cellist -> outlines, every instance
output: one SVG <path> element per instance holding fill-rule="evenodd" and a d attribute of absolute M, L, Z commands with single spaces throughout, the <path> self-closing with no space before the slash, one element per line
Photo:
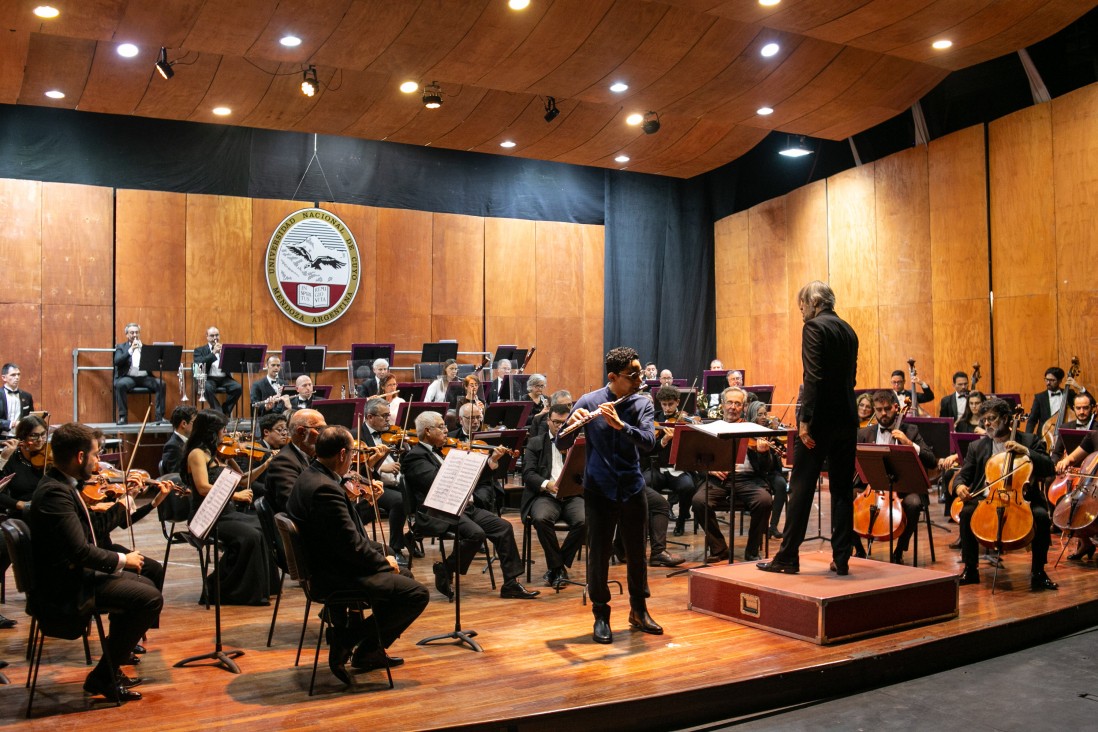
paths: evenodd
<path fill-rule="evenodd" d="M 1074 466 L 1080 465 L 1088 455 L 1098 450 L 1098 430 L 1092 430 L 1083 439 L 1079 446 L 1056 463 L 1055 469 L 1057 473 L 1063 473 Z M 1090 537 L 1080 540 L 1080 544 L 1076 550 L 1068 556 L 1068 560 L 1087 561 L 1094 556 L 1096 548 Z M 1076 398 L 1078 402 L 1088 395 L 1084 394 Z M 1062 438 L 1058 438 L 1058 443 L 1062 448 Z"/>
<path fill-rule="evenodd" d="M 1057 590 L 1059 586 L 1050 579 L 1044 569 L 1050 544 L 1050 514 L 1043 494 L 1039 487 L 1040 481 L 1053 475 L 1053 464 L 1041 437 L 1018 431 L 1015 440 L 1010 440 L 1012 410 L 1010 404 L 998 398 L 992 398 L 980 405 L 978 415 L 983 421 L 986 432 L 984 437 L 970 446 L 962 468 L 956 493 L 966 503 L 961 512 L 959 523 L 964 570 L 960 580 L 961 585 L 979 584 L 980 580 L 978 568 L 979 547 L 971 526 L 971 520 L 978 501 L 969 499 L 979 490 L 987 463 L 993 455 L 1011 451 L 1020 456 L 1028 456 L 1033 466 L 1032 480 L 1025 493 L 1033 516 L 1034 532 L 1031 548 L 1031 591 Z"/>

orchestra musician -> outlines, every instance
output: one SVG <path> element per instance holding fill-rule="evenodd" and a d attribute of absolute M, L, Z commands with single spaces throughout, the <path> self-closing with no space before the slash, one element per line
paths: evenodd
<path fill-rule="evenodd" d="M 963 585 L 979 584 L 980 580 L 978 565 L 979 552 L 977 539 L 971 528 L 972 515 L 979 501 L 968 500 L 983 482 L 986 463 L 993 455 L 1009 451 L 1021 456 L 1028 456 L 1033 465 L 1032 478 L 1024 497 L 1029 503 L 1033 518 L 1034 532 L 1031 547 L 1031 567 L 1030 586 L 1032 591 L 1056 590 L 1059 586 L 1049 578 L 1044 569 L 1051 540 L 1049 511 L 1039 482 L 1053 474 L 1053 464 L 1041 437 L 1019 431 L 1014 441 L 1010 440 L 1012 408 L 1005 400 L 991 398 L 980 405 L 978 415 L 983 421 L 986 435 L 969 447 L 958 481 L 957 496 L 966 501 L 959 519 L 962 556 L 964 567 L 959 583 Z"/>
<path fill-rule="evenodd" d="M 715 358 L 710 361 L 709 370 L 715 371 L 724 370 L 723 362 L 719 359 Z"/>
<path fill-rule="evenodd" d="M 479 378 L 474 374 L 469 374 L 459 381 L 449 386 L 446 397 L 450 410 L 457 410 L 463 403 L 478 403 L 483 404 L 483 390 Z"/>
<path fill-rule="evenodd" d="M 873 400 L 871 393 L 862 393 L 857 398 L 856 403 L 859 422 L 859 430 L 875 423 Z"/>
<path fill-rule="evenodd" d="M 529 438 L 530 439 L 543 435 L 548 431 L 547 425 L 548 411 L 541 414 L 535 415 L 530 419 L 528 428 Z M 571 394 L 568 390 L 559 390 L 554 392 L 550 397 L 550 409 L 555 405 L 560 404 L 568 406 L 570 412 L 574 400 Z"/>
<path fill-rule="evenodd" d="M 315 454 L 316 439 L 321 429 L 327 425 L 324 416 L 316 410 L 304 409 L 293 413 L 288 420 L 289 442 L 280 449 L 278 454 L 268 462 L 265 483 L 267 502 L 275 513 L 286 511 L 287 502 L 297 478 Z"/>
<path fill-rule="evenodd" d="M 744 375 L 742 371 L 738 370 L 729 370 L 726 374 L 726 379 L 728 387 L 744 387 Z M 723 397 L 721 401 L 723 402 Z"/>
<path fill-rule="evenodd" d="M 730 500 L 745 507 L 751 515 L 749 532 L 744 557 L 746 561 L 759 560 L 764 533 L 767 529 L 773 503 L 768 476 L 780 470 L 781 461 L 771 443 L 764 439 L 754 440 L 755 449 L 748 449 L 745 463 L 734 467 L 735 475 L 727 471 L 710 471 L 706 485 L 702 485 L 694 494 L 692 503 L 695 517 L 704 517 L 708 562 L 713 563 L 729 560 L 729 548 L 718 523 L 717 512 L 728 509 Z M 732 423 L 743 422 L 747 403 L 747 392 L 740 387 L 729 386 L 720 394 L 724 421 Z M 752 416 L 757 416 L 759 407 L 753 407 Z"/>
<path fill-rule="evenodd" d="M 503 505 L 505 498 L 504 489 L 497 476 L 501 465 L 506 466 L 510 463 L 507 447 L 499 446 L 489 453 L 489 460 L 481 475 L 473 494 L 474 503 L 479 507 L 498 514 Z M 462 442 L 468 443 L 476 432 L 480 431 L 483 421 L 483 409 L 478 402 L 465 402 L 459 409 L 459 426 L 450 431 L 448 436 Z"/>
<path fill-rule="evenodd" d="M 372 373 L 360 386 L 357 390 L 358 396 L 362 398 L 366 398 L 374 396 L 380 393 L 382 378 L 389 374 L 389 362 L 383 358 L 377 358 L 372 364 Z"/>
<path fill-rule="evenodd" d="M 532 415 L 535 416 L 543 413 L 547 413 L 550 406 L 549 400 L 544 393 L 547 387 L 546 376 L 536 373 L 531 375 L 527 383 L 527 394 L 524 395 L 521 400 L 533 402 L 534 404 Z"/>
<path fill-rule="evenodd" d="M 1065 382 L 1065 371 L 1058 366 L 1048 367 L 1044 374 L 1046 390 L 1035 394 L 1025 427 L 1026 432 L 1039 434 L 1041 426 L 1049 419 L 1060 411 L 1065 396 L 1069 406 L 1073 403 L 1076 392 L 1074 388 L 1078 384 L 1069 376 Z M 1080 392 L 1086 391 L 1080 387 Z"/>
<path fill-rule="evenodd" d="M 343 592 L 366 595 L 372 611 L 368 618 L 339 605 L 329 605 L 329 666 L 335 676 L 345 684 L 351 683 L 345 665 L 349 658 L 353 669 L 363 671 L 402 665 L 404 659 L 387 655 L 387 649 L 422 613 L 429 601 L 428 589 L 410 577 L 402 575 L 396 560 L 385 554 L 382 546 L 369 540 L 341 480 L 351 468 L 354 457 L 352 434 L 343 426 L 330 426 L 322 429 L 315 442 L 315 458 L 296 480 L 287 507 L 287 513 L 298 524 L 308 560 L 311 579 L 320 595 Z"/>
<path fill-rule="evenodd" d="M 33 395 L 28 391 L 20 389 L 21 377 L 21 370 L 19 366 L 13 363 L 5 363 L 0 370 L 0 378 L 3 382 L 3 399 L 0 399 L 0 436 L 10 436 L 19 420 L 34 411 Z"/>
<path fill-rule="evenodd" d="M 495 377 L 491 382 L 488 389 L 487 400 L 490 404 L 500 401 L 513 401 L 511 393 L 504 393 L 504 377 L 512 374 L 512 365 L 510 359 L 500 359 L 496 365 L 496 373 Z M 509 380 L 508 385 L 513 383 Z"/>
<path fill-rule="evenodd" d="M 391 454 L 386 454 L 379 464 L 372 468 L 374 477 L 382 482 L 384 488 L 382 496 L 376 499 L 378 507 L 387 511 L 389 528 L 388 541 L 396 553 L 397 563 L 407 564 L 408 560 L 402 552 L 406 547 L 404 532 L 406 517 L 400 462 Z M 381 435 L 392 427 L 392 405 L 383 397 L 375 396 L 368 401 L 365 407 L 364 427 L 361 440 L 371 447 L 383 445 Z M 382 380 L 383 387 L 390 380 L 395 384 L 395 376 L 387 374 Z M 372 508 L 368 512 L 370 521 L 374 519 Z"/>
<path fill-rule="evenodd" d="M 929 470 L 936 468 L 938 463 L 931 447 L 922 437 L 917 425 L 902 421 L 899 404 L 892 390 L 880 390 L 873 394 L 873 400 L 876 423 L 858 431 L 857 442 L 861 444 L 902 445 L 913 446 L 921 463 Z M 927 494 L 916 494 L 898 493 L 906 519 L 905 527 L 895 543 L 891 561 L 896 564 L 903 564 L 903 555 L 909 545 L 911 537 L 918 528 L 920 513 L 929 503 Z M 865 558 L 865 551 L 859 538 L 853 539 L 855 555 Z"/>
<path fill-rule="evenodd" d="M 833 312 L 836 301 L 834 291 L 825 282 L 812 281 L 800 289 L 797 299 L 804 323 L 802 334 L 803 389 L 798 423 L 798 439 L 795 443 L 785 533 L 781 547 L 772 560 L 756 566 L 765 572 L 799 573 L 799 548 L 804 539 L 819 477 L 824 461 L 828 462 L 831 500 L 833 571 L 840 575 L 849 574 L 848 564 L 853 538 L 853 483 L 858 419 L 853 391 L 857 373 L 858 338 L 853 329 Z"/>
<path fill-rule="evenodd" d="M 262 450 L 251 457 L 253 467 L 274 459 L 278 453 L 289 441 L 289 432 L 286 415 L 278 413 L 265 414 L 259 421 L 258 426 L 261 437 L 257 444 Z M 258 498 L 266 495 L 266 487 L 267 471 L 257 476 L 252 482 L 253 498 Z"/>
<path fill-rule="evenodd" d="M 405 400 L 399 396 L 399 390 L 397 377 L 391 372 L 381 378 L 380 385 L 380 392 L 379 396 L 384 399 L 389 406 L 392 415 L 397 415 L 401 404 L 405 403 Z"/>
<path fill-rule="evenodd" d="M 1094 398 L 1088 391 L 1075 396 L 1073 403 L 1074 420 L 1063 422 L 1062 429 L 1085 430 L 1095 430 Z M 1053 461 L 1059 465 L 1064 459 L 1066 448 L 1063 438 L 1058 433 L 1051 454 Z"/>
<path fill-rule="evenodd" d="M 68 623 L 72 637 L 79 637 L 86 629 L 87 618 L 80 611 L 89 598 L 94 598 L 95 606 L 111 610 L 106 653 L 85 679 L 84 690 L 90 694 L 103 696 L 112 701 L 141 700 L 141 694 L 128 687 L 139 682 L 121 673 L 120 666 L 130 663 L 132 651 L 146 632 L 156 623 L 163 605 L 163 596 L 149 578 L 140 575 L 145 558 L 137 551 L 120 553 L 96 546 L 90 515 L 78 489 L 96 471 L 99 442 L 87 426 L 69 422 L 56 430 L 51 443 L 53 466 L 46 472 L 33 496 L 27 520 L 31 533 L 33 569 L 38 617 L 49 616 L 57 623 Z"/>
<path fill-rule="evenodd" d="M 448 402 L 448 392 L 450 388 L 450 384 L 457 379 L 458 367 L 456 360 L 452 359 L 448 359 L 444 364 L 442 372 L 439 375 L 430 385 L 427 390 L 425 397 L 425 401 L 434 403 L 443 402 Z"/>
<path fill-rule="evenodd" d="M 290 398 L 290 409 L 293 410 L 313 408 L 314 402 L 321 400 L 314 390 L 314 385 L 310 376 L 304 374 L 297 377 L 295 381 L 296 394 Z"/>
<path fill-rule="evenodd" d="M 290 394 L 284 392 L 285 386 L 280 377 L 282 361 L 278 353 L 270 353 L 265 360 L 266 375 L 253 382 L 250 388 L 250 400 L 253 413 L 253 419 L 258 419 L 271 412 L 280 413 L 291 409 Z"/>
<path fill-rule="evenodd" d="M 967 406 L 967 399 L 969 391 L 969 375 L 964 371 L 956 371 L 951 378 L 955 390 L 954 393 L 941 397 L 939 408 L 939 417 L 946 417 L 956 420 L 963 414 Z"/>
<path fill-rule="evenodd" d="M 980 422 L 978 415 L 978 411 L 980 406 L 987 398 L 981 391 L 972 391 L 967 393 L 965 406 L 959 417 L 956 418 L 953 428 L 953 432 L 964 433 L 971 433 L 984 434 L 984 430 Z"/>
<path fill-rule="evenodd" d="M 206 330 L 207 343 L 194 349 L 192 362 L 196 365 L 204 365 L 206 369 L 206 377 L 204 391 L 205 400 L 213 407 L 217 407 L 216 389 L 225 389 L 226 400 L 220 407 L 224 414 L 231 416 L 236 405 L 242 395 L 243 389 L 240 383 L 222 369 L 222 347 L 219 328 L 212 326 Z"/>
<path fill-rule="evenodd" d="M 659 371 L 657 365 L 653 362 L 649 362 L 645 364 L 644 371 L 644 380 L 656 380 L 660 372 Z"/>
<path fill-rule="evenodd" d="M 1069 454 L 1058 461 L 1055 466 L 1056 473 L 1061 474 L 1073 467 L 1078 465 L 1090 454 L 1098 450 L 1098 431 L 1092 430 L 1083 438 L 1080 444 Z M 1080 561 L 1089 561 L 1095 554 L 1096 548 L 1092 537 L 1088 537 L 1081 540 L 1077 550 L 1067 556 L 1069 560 Z M 1062 438 L 1058 443 L 1063 450 Z M 1081 399 L 1084 395 L 1080 395 L 1077 400 Z"/>
<path fill-rule="evenodd" d="M 16 424 L 14 438 L 4 441 L 0 454 L 0 479 L 13 476 L 11 480 L 0 492 L 0 510 L 12 517 L 19 518 L 23 517 L 34 492 L 44 473 L 47 442 L 47 425 L 39 416 L 27 415 Z"/>
<path fill-rule="evenodd" d="M 903 370 L 896 369 L 892 372 L 890 378 L 891 387 L 897 398 L 898 403 L 905 404 L 910 399 L 905 399 L 905 395 L 909 397 L 910 391 L 905 386 L 907 375 Z M 924 380 L 918 379 L 915 385 L 916 399 L 919 405 L 933 401 L 934 397 L 934 392 L 928 383 Z M 912 417 L 917 413 L 916 405 L 911 405 Z"/>
<path fill-rule="evenodd" d="M 195 418 L 198 412 L 194 407 L 182 403 L 174 408 L 170 418 L 170 422 L 173 428 L 173 433 L 165 443 L 162 449 L 162 455 L 158 465 L 160 475 L 165 475 L 171 473 L 181 473 L 184 448 L 187 440 L 190 436 Z"/>
<path fill-rule="evenodd" d="M 676 469 L 669 465 L 671 443 L 674 435 L 674 427 L 670 426 L 657 431 L 657 456 L 664 465 L 648 472 L 648 483 L 655 491 L 673 496 L 676 508 L 675 536 L 683 536 L 695 491 L 694 480 L 690 474 Z M 697 423 L 698 419 L 680 410 L 681 395 L 677 388 L 667 385 L 660 387 L 655 396 L 655 400 L 660 406 L 660 413 L 656 415 L 655 422 L 664 424 L 684 423 Z"/>
<path fill-rule="evenodd" d="M 659 374 L 659 380 L 661 387 L 666 386 L 673 386 L 673 375 L 672 371 L 668 369 L 663 369 Z"/>
<path fill-rule="evenodd" d="M 437 412 L 423 412 L 414 420 L 420 443 L 412 446 L 402 459 L 402 467 L 407 489 L 412 491 L 418 507 L 415 523 L 430 535 L 441 535 L 453 528 L 460 542 L 460 550 L 449 553 L 445 562 L 436 562 L 433 567 L 436 589 L 447 598 L 453 598 L 451 578 L 456 570 L 466 575 L 469 566 L 486 538 L 495 546 L 504 580 L 499 597 L 507 599 L 531 599 L 538 595 L 539 591 L 528 591 L 518 580 L 523 571 L 523 563 L 515 541 L 513 525 L 493 513 L 478 507 L 470 500 L 455 527 L 448 521 L 428 515 L 422 507 L 443 460 L 441 449 L 447 438 L 444 420 Z M 460 553 L 461 565 L 456 564 Z"/>
<path fill-rule="evenodd" d="M 569 418 L 569 424 L 585 423 L 586 449 L 584 499 L 589 536 L 588 583 L 594 617 L 593 640 L 604 645 L 612 642 L 610 595 L 607 577 L 615 528 L 620 531 L 627 561 L 627 583 L 630 601 L 629 626 L 656 635 L 664 633 L 648 612 L 646 601 L 648 592 L 644 545 L 646 515 L 645 485 L 639 457 L 655 448 L 653 400 L 637 392 L 641 384 L 642 369 L 636 351 L 627 347 L 617 347 L 608 352 L 604 360 L 608 383 L 604 388 L 585 394 L 577 401 Z M 577 428 L 568 435 L 557 434 L 556 445 L 561 450 L 571 447 L 581 428 Z"/>
<path fill-rule="evenodd" d="M 134 387 L 147 388 L 156 394 L 155 418 L 157 422 L 163 421 L 166 409 L 166 393 L 164 381 L 152 375 L 141 361 L 143 344 L 140 338 L 141 327 L 136 323 L 128 323 L 125 328 L 125 341 L 116 345 L 113 358 L 115 376 L 114 381 L 114 393 L 119 425 L 126 424 L 128 416 L 127 396 Z"/>

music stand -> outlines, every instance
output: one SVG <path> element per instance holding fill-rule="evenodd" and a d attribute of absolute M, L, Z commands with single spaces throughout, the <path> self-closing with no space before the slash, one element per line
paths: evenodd
<path fill-rule="evenodd" d="M 401 426 L 407 424 L 414 425 L 415 420 L 421 413 L 428 412 L 437 412 L 444 417 L 448 407 L 448 402 L 406 402 L 400 404 L 396 418 L 393 424 Z"/>
<path fill-rule="evenodd" d="M 859 444 L 855 447 L 858 472 L 874 491 L 888 492 L 888 505 L 891 506 L 894 492 L 909 494 L 927 494 L 929 490 L 929 479 L 913 445 L 891 445 Z M 891 509 L 889 511 L 889 556 L 890 562 L 894 561 L 894 527 Z"/>
<path fill-rule="evenodd" d="M 747 392 L 755 395 L 759 401 L 763 402 L 767 405 L 768 411 L 773 402 L 773 395 L 775 388 L 773 385 L 754 385 L 741 387 Z"/>
<path fill-rule="evenodd" d="M 176 345 L 172 343 L 155 343 L 142 346 L 141 363 L 144 371 L 157 371 L 157 379 L 163 383 L 163 371 L 175 372 L 179 370 L 182 359 L 182 345 Z"/>
<path fill-rule="evenodd" d="M 392 366 L 395 354 L 395 344 L 391 343 L 360 343 L 351 345 L 351 355 L 350 360 L 357 362 L 367 362 L 370 366 L 372 373 L 372 364 L 379 358 L 385 359 Z"/>
<path fill-rule="evenodd" d="M 503 425 L 510 430 L 526 428 L 534 403 L 527 401 L 521 402 L 495 402 L 486 407 L 483 418 L 483 424 L 492 427 Z"/>
<path fill-rule="evenodd" d="M 498 345 L 493 356 L 492 363 L 493 369 L 501 360 L 508 360 L 513 368 L 517 367 L 515 360 L 518 349 L 517 345 Z"/>
<path fill-rule="evenodd" d="M 1090 430 L 1072 429 L 1067 429 L 1061 428 L 1058 433 L 1064 444 L 1064 456 L 1070 455 L 1081 443 Z"/>
<path fill-rule="evenodd" d="M 507 473 L 516 470 L 518 458 L 522 453 L 524 443 L 528 435 L 527 429 L 508 429 L 506 430 L 488 430 L 476 432 L 472 435 L 472 440 L 480 440 L 492 446 L 503 445 L 512 451 L 509 462 L 500 465 L 498 469 L 503 475 L 498 477 L 506 477 Z"/>
<path fill-rule="evenodd" d="M 421 382 L 398 382 L 398 396 L 406 402 L 420 402 L 424 401 L 427 389 L 429 388 L 429 383 Z"/>
<path fill-rule="evenodd" d="M 314 409 L 324 416 L 327 425 L 338 425 L 346 427 L 354 434 L 358 424 L 362 422 L 367 399 L 361 398 L 326 400 L 312 405 Z"/>
<path fill-rule="evenodd" d="M 988 395 L 989 398 L 997 398 L 1002 399 L 1010 404 L 1012 410 L 1020 406 L 1021 404 L 1021 395 L 1018 393 L 997 393 Z"/>
<path fill-rule="evenodd" d="M 974 443 L 982 439 L 985 435 L 974 433 L 959 433 L 953 432 L 951 436 L 952 449 L 950 454 L 957 453 L 959 460 L 959 464 L 963 465 L 966 458 L 969 447 Z"/>
<path fill-rule="evenodd" d="M 455 341 L 443 341 L 445 342 L 424 343 L 422 347 L 421 358 L 421 362 L 430 363 L 442 363 L 450 359 L 456 360 L 458 352 L 458 343 Z"/>
<path fill-rule="evenodd" d="M 247 397 L 251 381 L 245 375 L 251 376 L 251 372 L 248 367 L 251 364 L 262 365 L 265 360 L 267 346 L 263 344 L 232 344 L 226 343 L 222 345 L 221 368 L 230 377 L 234 374 L 241 374 L 242 397 Z M 245 399 L 241 398 L 234 409 L 242 412 L 245 408 Z"/>
<path fill-rule="evenodd" d="M 688 414 L 696 414 L 697 408 L 697 391 L 694 389 L 677 387 L 680 399 L 680 409 Z"/>
<path fill-rule="evenodd" d="M 314 376 L 324 371 L 326 358 L 326 346 L 307 346 L 301 345 L 295 346 L 282 346 L 281 356 L 283 363 L 283 375 L 286 380 L 294 379 L 298 376 L 310 374 Z"/>
<path fill-rule="evenodd" d="M 221 599 L 220 592 L 221 576 L 219 570 L 219 545 L 217 523 L 231 501 L 234 492 L 242 476 L 231 470 L 223 470 L 206 496 L 195 515 L 188 523 L 188 530 L 202 545 L 212 533 L 213 567 L 217 581 L 213 585 L 215 616 L 215 646 L 212 652 L 188 657 L 176 663 L 173 667 L 180 668 L 201 660 L 214 660 L 214 666 L 220 667 L 235 674 L 241 674 L 240 669 L 233 659 L 245 655 L 243 650 L 224 650 L 222 645 L 221 626 Z M 204 589 L 208 578 L 202 577 Z"/>
<path fill-rule="evenodd" d="M 529 374 L 510 374 L 504 376 L 501 385 L 499 397 L 500 401 L 519 401 L 528 391 L 527 384 L 531 375 Z M 506 394 L 508 398 L 503 400 L 501 394 Z"/>

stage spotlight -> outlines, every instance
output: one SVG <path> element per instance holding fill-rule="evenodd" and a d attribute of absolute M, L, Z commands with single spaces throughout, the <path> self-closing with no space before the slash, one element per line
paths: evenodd
<path fill-rule="evenodd" d="M 650 111 L 645 114 L 642 126 L 644 133 L 649 135 L 657 133 L 660 129 L 661 125 L 658 114 L 654 111 Z"/>
<path fill-rule="evenodd" d="M 155 66 L 157 70 L 164 79 L 170 79 L 174 76 L 174 72 L 172 68 L 173 64 L 168 61 L 166 49 L 165 47 L 161 47 Z"/>
<path fill-rule="evenodd" d="M 301 84 L 301 89 L 303 94 L 308 97 L 314 96 L 319 87 L 316 67 L 311 65 L 303 73 L 303 80 Z"/>
<path fill-rule="evenodd" d="M 560 113 L 556 105 L 555 97 L 548 97 L 545 103 L 545 111 L 544 118 L 546 123 L 551 123 Z"/>
<path fill-rule="evenodd" d="M 798 136 L 795 143 L 791 137 L 789 143 L 785 149 L 779 151 L 779 154 L 788 157 L 794 158 L 806 156 L 812 154 L 814 151 L 808 148 L 804 136 Z"/>
<path fill-rule="evenodd" d="M 441 90 L 437 82 L 433 82 L 429 85 L 425 86 L 422 98 L 425 108 L 430 109 L 437 109 L 441 107 L 443 102 L 441 94 Z"/>

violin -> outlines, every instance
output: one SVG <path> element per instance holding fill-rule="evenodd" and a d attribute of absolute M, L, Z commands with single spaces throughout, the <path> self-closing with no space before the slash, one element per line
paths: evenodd
<path fill-rule="evenodd" d="M 101 465 L 99 470 L 81 489 L 82 496 L 90 502 L 96 503 L 111 499 L 116 499 L 127 494 L 139 493 L 151 487 L 161 490 L 166 486 L 180 495 L 188 495 L 190 490 L 171 481 L 153 480 L 147 471 L 132 468 L 127 477 L 121 470 L 108 465 Z"/>
<path fill-rule="evenodd" d="M 463 441 L 453 437 L 447 437 L 446 441 L 440 449 L 444 456 L 448 454 L 451 449 L 457 449 L 463 451 L 484 451 L 490 453 L 500 449 L 503 454 L 516 458 L 520 453 L 516 450 L 504 448 L 500 446 L 491 445 L 481 440 Z"/>
<path fill-rule="evenodd" d="M 1024 497 L 1024 490 L 1032 477 L 1033 465 L 1028 455 L 1019 457 L 1011 450 L 991 457 L 985 465 L 984 486 L 978 493 L 986 493 L 986 497 L 979 500 L 970 520 L 970 528 L 980 543 L 999 552 L 1024 547 L 1032 540 L 1034 533 L 1034 522 L 1029 503 Z M 1022 411 L 1019 406 L 1015 411 L 1009 441 L 1015 441 L 1019 424 L 1022 418 Z"/>
<path fill-rule="evenodd" d="M 419 439 L 414 430 L 406 430 L 394 425 L 384 432 L 380 433 L 380 438 L 383 445 L 394 451 L 402 451 L 413 445 L 419 444 Z"/>
<path fill-rule="evenodd" d="M 238 457 L 244 457 L 253 460 L 259 460 L 273 452 L 270 448 L 266 448 L 254 441 L 245 442 L 231 435 L 224 435 L 216 449 L 218 455 L 226 459 L 232 459 Z"/>
<path fill-rule="evenodd" d="M 342 482 L 343 487 L 347 491 L 351 498 L 357 501 L 363 498 L 369 498 L 372 502 L 380 499 L 384 491 L 383 485 L 378 481 L 371 482 L 357 472 L 352 471 L 344 476 Z"/>
<path fill-rule="evenodd" d="M 52 449 L 48 444 L 34 452 L 30 451 L 29 444 L 25 445 L 24 453 L 31 465 L 37 470 L 44 471 L 47 464 L 52 464 Z"/>

